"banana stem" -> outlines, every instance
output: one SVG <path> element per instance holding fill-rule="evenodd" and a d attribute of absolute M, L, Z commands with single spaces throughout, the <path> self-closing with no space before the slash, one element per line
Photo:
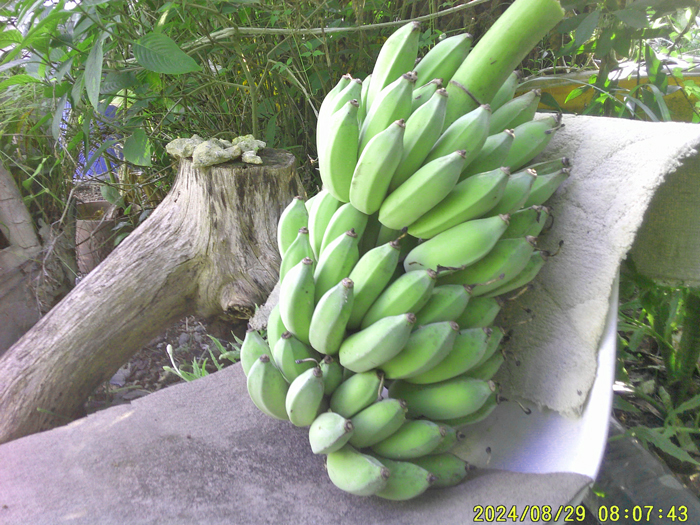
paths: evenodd
<path fill-rule="evenodd" d="M 517 66 L 534 47 L 564 16 L 559 0 L 516 0 L 501 16 L 474 47 L 453 77 L 447 88 L 449 96 L 444 128 L 446 128 L 459 117 L 481 105 L 489 103 L 498 89 Z"/>

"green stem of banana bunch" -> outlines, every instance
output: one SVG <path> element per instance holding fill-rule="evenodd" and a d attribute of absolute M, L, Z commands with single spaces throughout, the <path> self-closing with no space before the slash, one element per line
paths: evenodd
<path fill-rule="evenodd" d="M 700 354 L 700 290 L 688 289 L 686 294 L 683 324 L 683 331 L 679 345 L 675 366 L 673 372 L 679 382 L 678 388 L 675 393 L 674 403 L 683 402 L 686 398 L 690 385 Z"/>
<path fill-rule="evenodd" d="M 450 98 L 448 102 L 445 128 L 461 116 L 482 104 L 488 104 L 496 92 L 505 80 L 532 49 L 564 16 L 559 0 L 516 0 L 501 16 L 474 47 L 453 77 L 447 88 Z"/>

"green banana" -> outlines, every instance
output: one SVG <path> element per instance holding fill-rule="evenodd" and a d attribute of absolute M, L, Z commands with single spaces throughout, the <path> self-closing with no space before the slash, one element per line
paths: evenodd
<path fill-rule="evenodd" d="M 419 420 L 408 420 L 395 432 L 387 438 L 372 446 L 371 450 L 380 456 L 396 460 L 405 460 L 417 458 L 429 454 L 436 448 L 446 433 L 445 427 L 426 419 Z"/>
<path fill-rule="evenodd" d="M 389 316 L 382 318 L 373 324 L 349 336 L 342 342 L 338 353 L 340 364 L 356 373 L 365 372 L 380 366 L 400 352 L 408 340 L 415 321 L 415 315 L 409 313 Z"/>
<path fill-rule="evenodd" d="M 570 160 L 566 157 L 557 158 L 528 165 L 528 168 L 533 169 L 540 175 L 546 175 L 557 172 L 561 169 L 566 168 L 570 168 Z"/>
<path fill-rule="evenodd" d="M 325 293 L 344 278 L 348 277 L 352 269 L 359 258 L 358 241 L 357 234 L 351 229 L 331 242 L 322 253 L 314 273 L 315 285 L 315 302 L 318 302 Z"/>
<path fill-rule="evenodd" d="M 352 270 L 349 277 L 354 282 L 354 296 L 351 313 L 347 325 L 350 329 L 358 328 L 363 318 L 371 306 L 388 284 L 399 261 L 400 247 L 398 242 L 393 241 L 371 249 L 362 256 Z"/>
<path fill-rule="evenodd" d="M 449 194 L 432 209 L 423 215 L 407 228 L 409 234 L 419 238 L 428 239 L 460 223 L 481 217 L 491 210 L 501 199 L 509 179 L 509 170 L 505 168 L 497 168 L 490 171 L 474 175 L 456 184 Z"/>
<path fill-rule="evenodd" d="M 322 189 L 318 194 L 314 202 L 309 211 L 308 225 L 310 242 L 314 256 L 314 260 L 318 260 L 321 250 L 322 241 L 327 227 L 336 210 L 344 203 L 339 202 L 327 189 Z"/>
<path fill-rule="evenodd" d="M 522 208 L 526 201 L 530 193 L 532 187 L 537 178 L 536 171 L 529 169 L 528 169 L 511 174 L 510 176 L 502 198 L 495 207 L 490 210 L 487 215 L 491 216 L 501 214 L 509 214 Z"/>
<path fill-rule="evenodd" d="M 393 176 L 389 188 L 389 192 L 394 191 L 418 170 L 441 134 L 447 98 L 447 92 L 443 89 L 438 89 L 428 102 L 413 112 L 407 120 L 404 134 L 402 159 Z"/>
<path fill-rule="evenodd" d="M 267 355 L 271 358 L 271 351 L 269 346 L 258 331 L 251 329 L 247 331 L 240 349 L 240 359 L 241 365 L 246 376 L 248 375 L 250 369 L 254 363 L 262 355 Z"/>
<path fill-rule="evenodd" d="M 339 362 L 331 356 L 326 355 L 319 364 L 323 374 L 324 384 L 324 395 L 330 396 L 340 384 L 343 380 L 343 369 Z"/>
<path fill-rule="evenodd" d="M 406 382 L 420 385 L 438 383 L 458 376 L 478 365 L 486 351 L 493 332 L 491 328 L 461 329 L 453 343 L 451 350 L 444 359 L 430 369 L 420 374 L 405 379 Z"/>
<path fill-rule="evenodd" d="M 268 316 L 267 323 L 267 340 L 268 346 L 272 349 L 283 333 L 289 330 L 284 325 L 279 312 L 279 303 L 277 303 L 271 310 Z"/>
<path fill-rule="evenodd" d="M 422 215 L 429 211 L 447 196 L 456 184 L 465 161 L 465 153 L 462 149 L 442 157 L 438 158 L 424 165 L 387 196 L 380 208 L 378 218 L 381 223 L 389 228 L 398 229 L 408 226 L 414 222 Z"/>
<path fill-rule="evenodd" d="M 426 55 L 422 58 L 414 68 L 420 82 L 430 79 L 441 78 L 444 84 L 449 81 L 467 56 L 471 47 L 472 37 L 469 33 L 464 33 L 443 39 L 430 49 Z"/>
<path fill-rule="evenodd" d="M 459 118 L 443 132 L 429 153 L 424 162 L 427 163 L 433 160 L 458 150 L 465 150 L 465 167 L 469 165 L 477 156 L 483 147 L 488 136 L 491 108 L 487 105 L 483 105 Z"/>
<path fill-rule="evenodd" d="M 421 32 L 419 22 L 409 22 L 390 35 L 384 43 L 375 62 L 366 95 L 366 110 L 368 115 L 371 110 L 379 93 L 388 85 L 403 74 L 412 70 L 417 57 L 419 40 Z"/>
<path fill-rule="evenodd" d="M 373 214 L 367 216 L 368 218 L 365 230 L 362 235 L 358 246 L 360 255 L 360 258 L 370 250 L 378 245 L 377 240 L 382 226 L 378 219 L 378 211 Z"/>
<path fill-rule="evenodd" d="M 529 236 L 538 237 L 551 214 L 550 209 L 544 206 L 534 205 L 526 207 L 511 214 L 508 227 L 500 239 L 503 239 Z"/>
<path fill-rule="evenodd" d="M 462 329 L 479 328 L 490 327 L 503 306 L 503 300 L 499 298 L 483 297 L 475 297 L 470 299 L 468 304 L 464 311 L 456 320 Z"/>
<path fill-rule="evenodd" d="M 275 366 L 268 355 L 262 355 L 253 364 L 250 369 L 247 378 L 247 389 L 251 399 L 258 409 L 271 417 L 282 420 L 288 420 L 285 405 L 286 396 L 289 386 L 287 382 L 281 373 Z"/>
<path fill-rule="evenodd" d="M 297 237 L 299 229 L 303 227 L 308 227 L 308 213 L 304 203 L 304 199 L 300 196 L 295 196 L 291 202 L 283 211 L 279 219 L 277 229 L 277 241 L 279 253 L 282 256 Z"/>
<path fill-rule="evenodd" d="M 525 286 L 531 282 L 537 275 L 545 263 L 549 256 L 548 252 L 541 250 L 537 250 L 532 253 L 528 262 L 521 272 L 511 280 L 488 293 L 485 297 L 492 297 L 505 294 L 517 289 Z"/>
<path fill-rule="evenodd" d="M 324 383 L 321 369 L 317 366 L 302 373 L 298 376 L 290 383 L 285 400 L 285 406 L 290 422 L 296 426 L 304 427 L 310 425 L 316 418 L 320 409 L 324 394 Z"/>
<path fill-rule="evenodd" d="M 555 172 L 538 176 L 537 180 L 534 182 L 528 198 L 523 205 L 525 207 L 536 205 L 541 205 L 549 199 L 563 182 L 568 179 L 570 172 L 569 168 L 563 168 Z"/>
<path fill-rule="evenodd" d="M 493 112 L 497 111 L 500 108 L 506 103 L 514 98 L 515 92 L 522 76 L 521 72 L 516 70 L 512 72 L 498 89 L 494 95 L 490 103 Z"/>
<path fill-rule="evenodd" d="M 436 476 L 425 469 L 413 463 L 406 461 L 398 461 L 378 456 L 376 457 L 385 467 L 389 469 L 390 473 L 386 486 L 375 494 L 375 496 L 394 501 L 404 501 L 417 497 L 426 491 L 436 480 Z"/>
<path fill-rule="evenodd" d="M 460 181 L 475 174 L 490 171 L 502 166 L 510 166 L 505 161 L 508 153 L 514 142 L 515 138 L 513 130 L 507 129 L 499 133 L 489 136 L 485 141 L 483 146 L 472 162 L 467 165 L 460 176 Z"/>
<path fill-rule="evenodd" d="M 357 236 L 359 242 L 367 225 L 369 216 L 356 209 L 352 204 L 347 203 L 340 206 L 333 215 L 326 228 L 321 245 L 321 255 L 330 243 L 349 230 L 353 229 Z"/>
<path fill-rule="evenodd" d="M 406 257 L 404 261 L 404 269 L 409 272 L 430 268 L 436 271 L 451 270 L 457 270 L 474 263 L 485 256 L 493 247 L 507 227 L 508 223 L 508 216 L 497 216 L 489 218 L 470 220 L 452 227 L 413 248 Z"/>
<path fill-rule="evenodd" d="M 515 137 L 507 153 L 502 159 L 502 164 L 510 167 L 513 171 L 517 170 L 526 165 L 542 152 L 549 143 L 554 134 L 561 126 L 561 113 L 557 115 L 527 122 L 516 127 L 513 131 Z"/>
<path fill-rule="evenodd" d="M 402 275 L 385 288 L 368 310 L 361 322 L 360 328 L 365 329 L 384 318 L 412 312 L 418 312 L 429 300 L 436 281 L 437 275 L 433 270 L 423 270 L 416 272 L 410 272 Z"/>
<path fill-rule="evenodd" d="M 299 229 L 296 239 L 292 243 L 285 252 L 280 266 L 279 277 L 279 281 L 282 282 L 287 272 L 305 258 L 313 259 L 313 251 L 309 239 L 309 229 L 304 227 Z"/>
<path fill-rule="evenodd" d="M 279 311 L 282 322 L 289 332 L 293 333 L 300 341 L 309 344 L 309 331 L 315 303 L 315 290 L 313 260 L 306 257 L 289 270 L 280 284 L 279 295 Z"/>
<path fill-rule="evenodd" d="M 480 408 L 495 388 L 493 383 L 462 375 L 438 383 L 422 384 L 414 384 L 399 380 L 393 382 L 389 388 L 389 396 L 404 399 L 408 407 L 408 417 L 412 418 L 421 416 L 434 420 L 443 420 L 461 417 L 474 412 Z"/>
<path fill-rule="evenodd" d="M 461 418 L 457 418 L 443 421 L 445 424 L 450 425 L 458 429 L 482 421 L 491 414 L 498 405 L 500 401 L 500 399 L 497 391 L 494 391 L 489 397 L 479 410 Z"/>
<path fill-rule="evenodd" d="M 418 326 L 447 321 L 455 321 L 462 313 L 466 307 L 471 297 L 471 288 L 461 285 L 448 285 L 436 285 L 431 292 L 431 295 L 428 301 L 416 314 L 417 321 L 416 324 Z"/>
<path fill-rule="evenodd" d="M 452 426 L 446 425 L 445 424 L 446 434 L 436 448 L 431 451 L 430 455 L 442 454 L 448 452 L 460 441 L 465 438 L 465 435 Z"/>
<path fill-rule="evenodd" d="M 330 401 L 330 410 L 347 418 L 351 418 L 365 408 L 369 406 L 379 398 L 381 388 L 383 384 L 383 376 L 377 370 L 368 370 L 370 371 L 359 373 L 355 373 L 343 381 L 336 389 L 331 396 Z"/>
<path fill-rule="evenodd" d="M 330 120 L 327 131 L 328 135 L 324 140 L 324 146 L 318 149 L 318 165 L 320 176 L 325 188 L 337 199 L 342 202 L 348 202 L 350 184 L 357 158 L 359 139 L 358 109 L 359 103 L 356 99 L 352 99 L 330 116 Z"/>
<path fill-rule="evenodd" d="M 287 382 L 291 383 L 294 379 L 307 370 L 315 366 L 313 360 L 319 359 L 319 354 L 314 351 L 307 345 L 300 341 L 289 332 L 285 332 L 272 349 L 272 355 L 276 366 L 280 371 Z"/>
<path fill-rule="evenodd" d="M 380 366 L 387 379 L 399 379 L 413 377 L 433 368 L 450 353 L 459 331 L 459 327 L 455 322 L 445 321 L 421 326 L 412 332 L 404 348 L 395 356 Z"/>
<path fill-rule="evenodd" d="M 378 95 L 375 103 L 368 111 L 359 134 L 358 152 L 362 153 L 371 139 L 384 130 L 394 121 L 408 119 L 411 113 L 413 86 L 416 80 L 416 75 L 412 71 L 402 75 L 382 90 Z"/>
<path fill-rule="evenodd" d="M 500 327 L 493 327 L 491 335 L 487 342 L 486 347 L 481 357 L 476 364 L 466 372 L 481 366 L 489 360 L 496 352 L 499 348 L 501 343 L 505 336 L 505 331 Z"/>
<path fill-rule="evenodd" d="M 500 353 L 494 353 L 491 357 L 478 366 L 468 371 L 466 375 L 473 378 L 486 381 L 491 380 L 496 373 L 497 373 L 504 361 L 504 356 Z"/>
<path fill-rule="evenodd" d="M 402 157 L 403 151 L 403 139 L 405 128 L 405 120 L 397 120 L 373 137 L 361 153 L 354 170 L 350 188 L 350 203 L 356 208 L 369 216 L 378 211 L 386 195 L 392 177 Z"/>
<path fill-rule="evenodd" d="M 443 453 L 435 455 L 428 455 L 408 460 L 430 472 L 437 478 L 430 488 L 445 488 L 457 485 L 465 479 L 471 466 L 465 461 L 451 453 Z"/>
<path fill-rule="evenodd" d="M 328 454 L 326 466 L 330 480 L 337 487 L 349 493 L 360 496 L 370 496 L 375 494 L 386 487 L 391 472 L 379 460 L 358 451 L 351 446 L 347 444 L 338 450 Z"/>
<path fill-rule="evenodd" d="M 362 88 L 362 82 L 358 79 L 352 78 L 348 84 L 332 98 L 324 109 L 324 113 L 317 120 L 316 135 L 317 141 L 317 150 L 319 153 L 328 147 L 329 133 L 329 129 L 332 116 L 350 101 L 354 99 L 359 100 Z"/>
<path fill-rule="evenodd" d="M 353 280 L 344 277 L 339 283 L 328 290 L 319 300 L 314 309 L 310 324 L 309 335 L 309 342 L 314 349 L 322 354 L 333 355 L 337 354 L 345 334 L 346 327 L 352 310 L 353 302 Z"/>
<path fill-rule="evenodd" d="M 511 129 L 523 123 L 533 119 L 541 98 L 541 90 L 535 89 L 526 93 L 507 102 L 497 110 L 493 112 L 490 123 L 490 134 L 500 133 L 509 127 Z"/>
<path fill-rule="evenodd" d="M 309 440 L 313 454 L 329 454 L 342 448 L 353 435 L 354 429 L 351 421 L 331 411 L 320 413 L 311 424 L 309 430 Z"/>
<path fill-rule="evenodd" d="M 308 213 L 309 213 L 313 205 L 313 204 L 318 196 L 318 193 L 306 199 L 305 204 L 304 202 L 307 212 Z"/>
<path fill-rule="evenodd" d="M 359 99 L 360 105 L 358 111 L 358 122 L 360 129 L 366 117 L 367 113 L 367 95 L 371 81 L 372 76 L 370 72 L 365 78 L 362 82 L 361 93 L 361 98 Z"/>
<path fill-rule="evenodd" d="M 345 74 L 340 79 L 336 85 L 332 88 L 324 98 L 319 108 L 317 116 L 317 122 L 316 135 L 317 147 L 323 139 L 322 134 L 324 129 L 321 123 L 325 123 L 335 110 L 336 106 L 334 100 L 351 82 L 353 80 L 351 74 Z"/>
<path fill-rule="evenodd" d="M 412 106 L 411 113 L 415 112 L 420 107 L 431 99 L 435 92 L 442 87 L 442 80 L 439 78 L 433 78 L 433 79 L 419 87 L 414 88 L 413 93 Z"/>
<path fill-rule="evenodd" d="M 369 447 L 387 438 L 399 429 L 406 422 L 407 404 L 402 400 L 391 398 L 386 398 L 373 403 L 353 416 L 351 420 L 354 428 L 354 432 L 348 443 L 359 449 Z"/>
<path fill-rule="evenodd" d="M 500 239 L 493 248 L 484 258 L 462 270 L 446 276 L 438 282 L 442 284 L 460 284 L 472 287 L 472 295 L 476 297 L 487 294 L 516 277 L 526 266 L 535 247 L 535 237 L 523 237 L 511 239 Z"/>

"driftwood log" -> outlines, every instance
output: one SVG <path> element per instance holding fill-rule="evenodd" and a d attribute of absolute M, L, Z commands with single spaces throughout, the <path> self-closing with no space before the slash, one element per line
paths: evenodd
<path fill-rule="evenodd" d="M 70 214 L 66 214 L 66 220 L 51 225 L 40 223 L 37 233 L 33 221 L 10 172 L 0 165 L 0 356 L 13 344 L 72 289 L 76 273 L 74 237 L 75 233 Z"/>
<path fill-rule="evenodd" d="M 176 320 L 192 314 L 204 317 L 250 318 L 256 305 L 262 305 L 277 281 L 280 261 L 276 243 L 276 227 L 280 214 L 294 196 L 303 193 L 292 154 L 279 150 L 262 150 L 263 165 L 250 165 L 234 162 L 196 170 L 189 160 L 182 160 L 176 181 L 168 195 L 147 220 L 113 251 L 111 255 L 89 274 L 57 305 L 0 358 L 0 443 L 63 424 L 82 415 L 84 402 L 97 386 L 108 379 L 136 352 Z"/>

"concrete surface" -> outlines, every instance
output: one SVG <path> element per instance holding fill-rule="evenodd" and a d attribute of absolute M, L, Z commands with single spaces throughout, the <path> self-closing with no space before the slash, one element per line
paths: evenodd
<path fill-rule="evenodd" d="M 0 445 L 0 523 L 10 525 L 99 524 L 242 524 L 246 523 L 401 524 L 425 523 L 463 524 L 472 522 L 475 506 L 502 505 L 523 512 L 526 506 L 549 505 L 556 509 L 575 498 L 592 480 L 579 474 L 526 474 L 489 470 L 476 471 L 465 483 L 449 489 L 433 490 L 410 502 L 396 502 L 352 496 L 334 487 L 325 473 L 323 457 L 312 454 L 307 439 L 307 430 L 262 415 L 249 400 L 241 367 L 237 365 L 190 383 L 176 385 L 127 404 L 111 408 L 59 428 Z"/>

